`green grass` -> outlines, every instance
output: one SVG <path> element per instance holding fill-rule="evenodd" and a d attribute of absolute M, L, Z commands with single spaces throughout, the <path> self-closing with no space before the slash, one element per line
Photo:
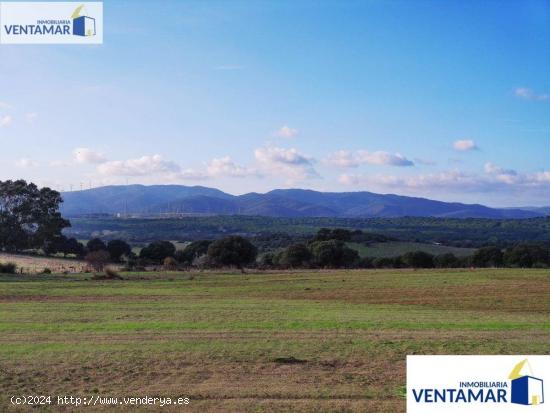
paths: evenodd
<path fill-rule="evenodd" d="M 421 251 L 436 255 L 447 253 L 452 253 L 459 257 L 468 256 L 472 255 L 475 251 L 475 249 L 453 247 L 426 243 L 404 242 L 385 242 L 383 243 L 374 243 L 368 246 L 356 243 L 349 243 L 350 247 L 357 250 L 361 257 L 394 257 L 402 255 L 408 252 Z"/>
<path fill-rule="evenodd" d="M 545 354 L 550 336 L 550 273 L 546 270 L 490 270 L 400 270 L 308 271 L 252 274 L 220 273 L 123 273 L 123 281 L 92 281 L 89 274 L 20 276 L 4 275 L 0 277 L 0 368 L 0 411 L 4 411 L 5 394 L 24 393 L 57 394 L 107 394 L 141 396 L 148 394 L 176 395 L 184 391 L 193 401 L 189 411 L 308 411 L 354 411 L 399 412 L 405 410 L 400 390 L 405 383 L 404 357 L 408 354 Z M 282 365 L 275 361 L 279 358 L 294 357 L 305 362 L 297 365 Z"/>

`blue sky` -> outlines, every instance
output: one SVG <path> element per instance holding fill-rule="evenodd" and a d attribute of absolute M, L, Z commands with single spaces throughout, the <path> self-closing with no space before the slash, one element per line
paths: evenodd
<path fill-rule="evenodd" d="M 23 178 L 61 189 L 128 183 L 174 183 L 214 186 L 232 193 L 261 192 L 283 187 L 298 187 L 332 191 L 365 190 L 501 206 L 550 205 L 550 1 L 228 1 L 104 1 L 104 44 L 99 46 L 0 45 L 0 179 Z"/>

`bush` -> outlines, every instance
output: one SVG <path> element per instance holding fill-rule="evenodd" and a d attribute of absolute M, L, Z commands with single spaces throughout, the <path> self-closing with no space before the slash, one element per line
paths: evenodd
<path fill-rule="evenodd" d="M 118 273 L 114 267 L 108 266 L 106 267 L 105 268 L 105 276 L 109 279 L 122 279 L 122 278 Z"/>
<path fill-rule="evenodd" d="M 48 268 L 44 268 L 42 272 L 42 274 L 50 274 L 53 272 Z"/>
<path fill-rule="evenodd" d="M 446 253 L 435 256 L 433 260 L 435 267 L 440 268 L 456 268 L 461 267 L 460 262 L 460 261 L 454 254 L 450 253 Z"/>
<path fill-rule="evenodd" d="M 108 266 L 105 269 L 104 274 L 97 274 L 92 277 L 92 279 L 97 280 L 121 280 L 123 279 L 118 273 L 114 267 Z"/>
<path fill-rule="evenodd" d="M 396 257 L 397 258 L 387 257 L 377 257 L 372 260 L 372 264 L 374 268 L 380 269 L 395 268 L 399 268 L 398 264 L 398 260 L 400 260 L 400 258 Z"/>
<path fill-rule="evenodd" d="M 366 269 L 370 268 L 374 268 L 374 267 L 373 263 L 374 259 L 370 257 L 362 257 L 358 260 L 357 264 L 357 267 L 360 268 L 366 268 Z"/>
<path fill-rule="evenodd" d="M 97 272 L 102 271 L 104 267 L 110 260 L 110 255 L 107 251 L 103 250 L 99 250 L 97 251 L 90 252 L 85 256 L 85 261 Z"/>
<path fill-rule="evenodd" d="M 194 259 L 192 263 L 193 266 L 198 268 L 202 270 L 202 269 L 211 267 L 213 266 L 207 254 L 204 254 Z"/>
<path fill-rule="evenodd" d="M 0 273 L 7 274 L 15 274 L 17 269 L 17 265 L 14 263 L 9 262 L 7 263 L 0 263 Z"/>
<path fill-rule="evenodd" d="M 257 261 L 257 264 L 260 269 L 265 269 L 272 268 L 275 264 L 275 254 L 271 253 L 272 252 L 268 252 L 263 254 L 262 254 Z"/>
<path fill-rule="evenodd" d="M 209 247 L 212 241 L 208 240 L 198 240 L 200 241 L 195 241 L 186 246 L 182 251 L 178 251 L 174 254 L 177 261 L 185 265 L 191 265 L 194 259 L 203 255 L 207 253 Z"/>
<path fill-rule="evenodd" d="M 295 244 L 290 246 L 283 250 L 277 258 L 277 265 L 286 268 L 297 268 L 310 266 L 309 265 L 312 258 L 312 254 L 310 250 L 303 244 Z"/>
<path fill-rule="evenodd" d="M 257 255 L 257 249 L 250 241 L 240 236 L 230 236 L 215 241 L 209 246 L 207 254 L 211 264 L 217 266 L 232 266 L 243 269 L 243 266 L 254 262 Z"/>
<path fill-rule="evenodd" d="M 163 266 L 164 270 L 169 271 L 173 271 L 177 269 L 177 267 L 178 263 L 174 257 L 166 257 L 163 262 Z"/>
<path fill-rule="evenodd" d="M 415 251 L 413 252 L 408 252 L 402 256 L 402 261 L 406 267 L 417 268 L 434 268 L 434 255 L 430 254 L 423 251 Z"/>

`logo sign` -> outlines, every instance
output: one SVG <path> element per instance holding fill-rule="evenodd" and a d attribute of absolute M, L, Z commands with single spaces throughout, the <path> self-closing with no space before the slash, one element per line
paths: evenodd
<path fill-rule="evenodd" d="M 87 2 L 83 3 L 71 2 L 0 2 L 0 44 L 103 44 L 103 2 Z"/>
<path fill-rule="evenodd" d="M 453 412 L 514 412 L 533 413 L 550 411 L 550 401 L 545 403 L 545 396 L 550 392 L 550 356 L 407 356 L 407 413 Z"/>

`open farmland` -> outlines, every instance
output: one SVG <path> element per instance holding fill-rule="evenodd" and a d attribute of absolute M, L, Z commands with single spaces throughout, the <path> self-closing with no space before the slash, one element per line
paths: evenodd
<path fill-rule="evenodd" d="M 65 272 L 74 273 L 80 273 L 85 271 L 87 267 L 86 263 L 84 261 L 70 258 L 60 258 L 47 256 L 12 254 L 0 252 L 0 262 L 6 263 L 7 262 L 15 263 L 17 265 L 18 271 L 28 274 L 37 274 L 42 272 L 47 268 L 54 272 L 61 273 Z"/>
<path fill-rule="evenodd" d="M 357 243 L 348 243 L 349 246 L 359 252 L 360 256 L 373 258 L 382 257 L 389 258 L 403 255 L 409 252 L 422 251 L 434 255 L 451 253 L 459 257 L 471 256 L 476 250 L 472 248 L 462 248 L 440 245 L 424 243 L 390 241 L 392 242 L 375 243 L 364 245 Z"/>
<path fill-rule="evenodd" d="M 546 270 L 482 270 L 402 270 L 312 271 L 251 274 L 219 273 L 127 273 L 123 281 L 91 281 L 90 275 L 2 276 L 0 281 L 0 411 L 22 411 L 9 406 L 8 396 L 19 394 L 188 397 L 192 400 L 186 408 L 142 409 L 120 407 L 117 411 L 271 412 L 278 411 L 318 412 L 404 412 L 405 356 L 411 354 L 547 354 L 550 340 L 550 272 Z M 76 411 L 55 406 L 29 409 L 33 411 Z M 108 411 L 113 408 L 95 406 L 89 411 Z"/>

